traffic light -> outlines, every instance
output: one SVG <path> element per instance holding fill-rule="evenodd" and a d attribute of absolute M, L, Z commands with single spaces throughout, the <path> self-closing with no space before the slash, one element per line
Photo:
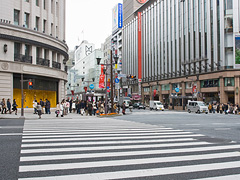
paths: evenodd
<path fill-rule="evenodd" d="M 34 82 L 30 81 L 28 83 L 28 89 L 33 89 L 33 83 Z"/>

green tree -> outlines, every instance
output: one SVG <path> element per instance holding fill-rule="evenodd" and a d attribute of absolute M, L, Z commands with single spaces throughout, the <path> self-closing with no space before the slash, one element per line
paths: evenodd
<path fill-rule="evenodd" d="M 240 49 L 236 49 L 235 56 L 235 61 L 236 59 L 235 63 L 237 64 L 240 64 Z"/>

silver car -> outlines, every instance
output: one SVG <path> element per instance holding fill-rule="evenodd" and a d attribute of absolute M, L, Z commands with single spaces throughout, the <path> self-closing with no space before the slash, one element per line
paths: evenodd
<path fill-rule="evenodd" d="M 208 107 L 203 103 L 205 102 L 199 101 L 189 101 L 187 107 L 189 113 L 193 112 L 197 113 L 201 114 L 199 113 L 204 113 L 208 114 Z"/>

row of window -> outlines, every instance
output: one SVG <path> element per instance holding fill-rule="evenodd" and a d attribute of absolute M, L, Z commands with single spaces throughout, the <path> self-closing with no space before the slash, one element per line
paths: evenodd
<path fill-rule="evenodd" d="M 54 2 L 55 1 L 51 0 L 51 13 L 55 12 L 54 11 Z M 42 3 L 43 9 L 46 9 L 46 0 L 44 0 L 42 1 L 43 5 Z M 38 6 L 39 6 L 39 0 L 35 0 L 35 5 Z M 56 9 L 58 10 L 58 2 L 56 2 L 56 6 L 57 8 Z M 24 1 L 29 3 L 30 1 L 31 0 L 26 0 Z"/>
<path fill-rule="evenodd" d="M 14 10 L 14 25 L 20 25 L 20 11 L 15 9 Z M 29 22 L 30 14 L 26 12 L 24 14 L 24 20 L 23 27 L 30 28 L 30 20 Z M 40 29 L 40 17 L 36 16 L 35 19 L 35 25 L 34 30 L 39 31 Z M 43 33 L 46 33 L 47 27 L 47 20 L 43 19 L 42 26 Z M 50 34 L 52 37 L 54 30 L 54 26 L 52 22 L 51 25 L 51 34 Z M 58 30 L 58 26 L 56 26 L 56 38 L 58 38 L 58 34 L 59 34 Z"/>
<path fill-rule="evenodd" d="M 220 83 L 219 79 L 211 79 L 209 80 L 204 80 L 200 81 L 201 85 L 201 88 L 218 87 L 220 87 Z M 234 78 L 224 78 L 224 86 L 227 87 L 231 87 L 235 86 L 235 83 Z M 185 88 L 188 89 L 193 88 L 193 86 L 196 86 L 197 88 L 196 82 L 186 82 L 185 84 Z M 160 86 L 162 91 L 170 90 L 170 84 L 165 84 Z M 175 88 L 180 88 L 181 90 L 181 84 L 179 83 L 174 83 L 176 84 L 172 84 L 172 90 L 175 90 Z M 143 87 L 144 92 L 149 92 L 150 90 L 150 88 L 149 87 L 145 87 L 144 89 Z M 154 86 L 153 85 L 152 90 L 159 90 L 159 86 Z"/>
<path fill-rule="evenodd" d="M 25 44 L 24 45 L 16 42 L 14 44 L 14 61 L 18 61 L 28 63 L 32 63 L 32 55 L 33 53 L 32 46 Z M 50 63 L 50 53 L 48 49 L 44 49 L 39 47 L 36 47 L 36 57 L 33 58 L 36 58 L 36 64 L 40 65 L 47 66 L 49 67 Z M 61 55 L 57 53 L 52 51 L 52 66 L 55 68 L 61 69 L 60 56 Z M 23 54 L 21 54 L 21 52 L 25 53 Z M 24 51 L 21 50 L 24 48 Z"/>

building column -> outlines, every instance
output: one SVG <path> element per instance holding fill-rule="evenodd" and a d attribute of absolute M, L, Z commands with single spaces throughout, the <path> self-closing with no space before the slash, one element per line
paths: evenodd
<path fill-rule="evenodd" d="M 31 51 L 32 60 L 32 64 L 36 64 L 36 46 L 32 46 Z"/>
<path fill-rule="evenodd" d="M 223 103 L 228 103 L 228 98 L 227 94 L 224 90 L 224 79 L 221 75 L 220 80 L 220 101 L 221 105 Z"/>
<path fill-rule="evenodd" d="M 173 92 L 172 87 L 173 87 L 171 83 L 169 84 L 170 88 L 169 101 L 169 107 L 172 103 L 172 98 L 170 98 Z"/>
<path fill-rule="evenodd" d="M 149 94 L 150 96 L 150 100 L 153 100 L 152 95 L 153 97 L 152 86 L 151 84 L 150 86 L 150 90 Z"/>
<path fill-rule="evenodd" d="M 185 82 L 181 82 L 182 86 L 182 97 L 186 96 L 186 91 L 185 93 L 186 87 L 185 86 Z M 182 103 L 183 109 L 185 105 L 184 106 L 185 100 L 184 102 L 185 98 L 182 98 Z"/>
<path fill-rule="evenodd" d="M 239 104 L 240 102 L 239 85 L 240 87 L 240 76 L 235 76 L 234 80 L 235 78 L 235 96 L 234 94 L 235 98 L 235 104 Z"/>
<path fill-rule="evenodd" d="M 48 55 L 50 61 L 49 66 L 50 67 L 52 67 L 52 61 L 54 61 L 52 57 L 52 51 L 50 49 L 48 53 L 49 53 L 49 57 Z"/>
<path fill-rule="evenodd" d="M 159 101 L 163 103 L 163 98 L 161 86 L 159 83 L 159 89 L 158 93 L 159 97 Z"/>
<path fill-rule="evenodd" d="M 200 95 L 201 91 L 201 82 L 199 81 L 197 81 L 197 100 L 199 101 L 203 101 L 203 99 Z"/>

